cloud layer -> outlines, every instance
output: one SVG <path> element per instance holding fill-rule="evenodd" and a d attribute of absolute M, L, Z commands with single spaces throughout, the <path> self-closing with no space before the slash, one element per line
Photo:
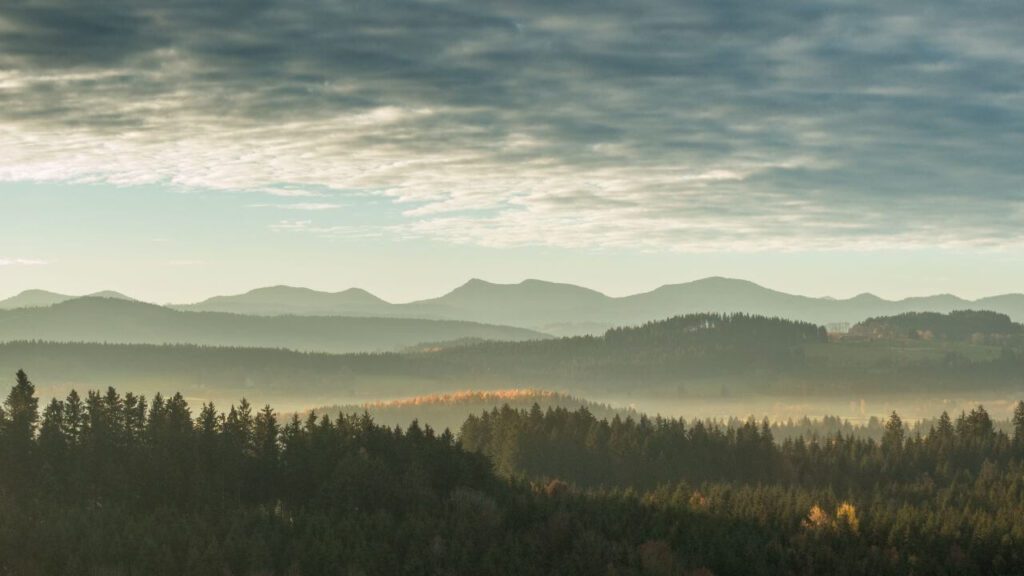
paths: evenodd
<path fill-rule="evenodd" d="M 981 4 L 943 1 L 708 1 L 563 2 L 262 0 L 258 1 L 15 0 L 0 7 L 0 180 L 142 183 L 298 197 L 331 194 L 332 201 L 295 202 L 292 209 L 322 211 L 347 194 L 387 196 L 404 210 L 404 219 L 377 233 L 487 245 L 619 246 L 681 250 L 958 247 L 1019 247 L 1024 241 L 1024 5 L 1017 0 L 992 0 Z M 278 230 L 329 235 L 373 235 L 374 230 L 306 220 L 279 224 Z"/>

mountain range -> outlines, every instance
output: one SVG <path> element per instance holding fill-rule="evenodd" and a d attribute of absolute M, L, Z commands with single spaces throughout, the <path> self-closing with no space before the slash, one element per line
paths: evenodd
<path fill-rule="evenodd" d="M 519 327 L 557 335 L 596 334 L 614 326 L 633 325 L 676 315 L 703 312 L 744 312 L 812 322 L 821 325 L 858 322 L 867 318 L 911 312 L 947 312 L 966 309 L 989 310 L 1006 314 L 1016 321 L 1024 321 L 1024 294 L 1010 294 L 970 300 L 947 294 L 891 300 L 865 293 L 848 299 L 819 298 L 783 293 L 745 280 L 713 277 L 686 283 L 667 285 L 648 292 L 616 298 L 581 286 L 530 279 L 514 284 L 500 284 L 474 279 L 440 297 L 406 303 L 390 303 L 358 287 L 334 293 L 286 286 L 260 288 L 240 295 L 218 296 L 197 303 L 168 306 L 176 310 L 196 312 L 216 312 L 263 316 L 295 315 L 411 318 L 466 321 Z M 0 302 L 0 309 L 50 305 L 73 297 L 38 291 L 30 291 Z"/>

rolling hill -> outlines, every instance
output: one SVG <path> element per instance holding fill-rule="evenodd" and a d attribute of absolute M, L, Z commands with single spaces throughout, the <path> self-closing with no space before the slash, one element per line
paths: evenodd
<path fill-rule="evenodd" d="M 316 291 L 311 289 L 285 286 L 276 286 L 256 289 L 240 295 L 232 296 L 217 296 L 196 304 L 175 306 L 177 310 L 201 312 L 221 312 L 250 315 L 365 316 L 391 315 L 390 304 L 364 290 L 353 288 L 340 292 L 333 293 Z"/>
<path fill-rule="evenodd" d="M 46 307 L 75 299 L 79 297 L 42 290 L 26 290 L 12 297 L 0 301 L 0 310 L 10 310 L 24 308 Z M 114 291 L 102 291 L 88 295 L 88 297 L 114 299 L 131 301 L 135 299 Z"/>
<path fill-rule="evenodd" d="M 1012 322 L 1009 316 L 988 311 L 973 311 L 967 310 L 942 314 L 927 312 L 910 312 L 887 317 L 871 318 L 861 322 L 852 327 L 846 337 L 850 339 L 898 339 L 902 338 L 959 342 L 991 343 L 1003 345 L 1011 344 L 1024 333 L 1024 325 Z"/>
<path fill-rule="evenodd" d="M 526 329 L 447 320 L 427 320 L 399 318 L 279 316 L 265 317 L 209 312 L 182 312 L 154 305 L 118 299 L 85 297 L 66 301 L 46 307 L 0 311 L 0 341 L 31 340 L 158 344 L 179 343 L 218 346 L 262 347 L 338 353 L 394 350 L 409 347 L 424 341 L 442 341 L 469 338 L 516 340 L 543 338 L 543 334 Z"/>
<path fill-rule="evenodd" d="M 227 402 L 246 396 L 259 402 L 271 401 L 280 407 L 362 403 L 375 400 L 459 391 L 532 388 L 562 391 L 600 401 L 623 403 L 628 398 L 687 402 L 729 398 L 833 397 L 843 395 L 945 394 L 953 390 L 973 394 L 1022 389 L 1024 381 L 1024 345 L 1019 337 L 982 342 L 911 339 L 826 340 L 822 329 L 809 324 L 751 316 L 690 315 L 636 327 L 611 330 L 601 337 L 581 336 L 538 341 L 488 342 L 460 341 L 453 345 L 440 344 L 406 353 L 356 354 L 307 353 L 261 348 L 28 342 L 0 343 L 0 375 L 25 368 L 57 393 L 72 385 L 84 388 L 114 385 L 146 392 L 178 390 L 191 397 Z M 237 317 L 278 326 L 276 318 Z M 220 314 L 172 313 L 216 317 Z"/>

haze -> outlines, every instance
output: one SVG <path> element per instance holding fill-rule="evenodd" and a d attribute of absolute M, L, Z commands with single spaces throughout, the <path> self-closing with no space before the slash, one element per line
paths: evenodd
<path fill-rule="evenodd" d="M 0 0 L 0 575 L 421 576 L 815 576 L 1024 574 L 1024 1 L 1018 0 L 577 0 Z"/>

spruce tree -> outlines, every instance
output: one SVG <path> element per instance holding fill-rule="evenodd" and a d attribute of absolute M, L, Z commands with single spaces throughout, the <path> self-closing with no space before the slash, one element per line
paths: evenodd
<path fill-rule="evenodd" d="M 12 442 L 28 445 L 34 436 L 38 420 L 38 399 L 35 395 L 35 389 L 24 370 L 19 370 L 16 375 L 16 384 L 11 390 L 5 402 L 6 416 L 7 420 L 6 427 L 6 435 Z"/>
<path fill-rule="evenodd" d="M 1015 408 L 1012 421 L 1014 433 L 1014 442 L 1017 447 L 1024 447 L 1024 401 L 1019 401 Z"/>
<path fill-rule="evenodd" d="M 6 416 L 4 420 L 2 442 L 0 446 L 0 470 L 6 471 L 0 477 L 0 482 L 6 483 L 12 490 L 19 491 L 30 489 L 32 483 L 31 476 L 34 470 L 34 438 L 38 420 L 38 399 L 35 395 L 34 386 L 24 371 L 20 369 L 16 375 L 16 384 L 12 388 L 4 404 Z"/>

